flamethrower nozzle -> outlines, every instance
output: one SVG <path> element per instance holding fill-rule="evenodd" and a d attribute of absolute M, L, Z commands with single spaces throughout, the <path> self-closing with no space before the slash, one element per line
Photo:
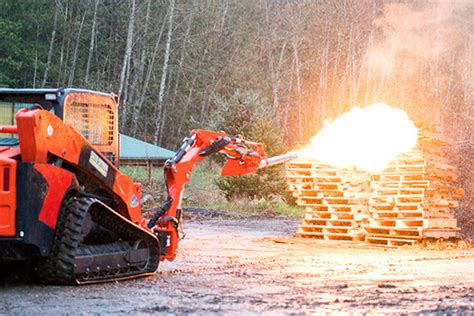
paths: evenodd
<path fill-rule="evenodd" d="M 261 161 L 259 167 L 259 169 L 268 167 L 274 165 L 281 164 L 294 159 L 298 158 L 298 153 L 294 151 L 292 151 L 287 153 L 269 158 Z"/>

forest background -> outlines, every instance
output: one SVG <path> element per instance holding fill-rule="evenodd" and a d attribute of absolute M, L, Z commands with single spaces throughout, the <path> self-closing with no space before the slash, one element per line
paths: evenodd
<path fill-rule="evenodd" d="M 470 1 L 309 0 L 224 0 L 192 1 L 178 0 L 3 0 L 0 4 L 0 87 L 76 87 L 115 92 L 120 98 L 120 132 L 175 150 L 190 130 L 196 128 L 237 130 L 254 138 L 262 138 L 274 154 L 306 143 L 324 124 L 353 107 L 382 102 L 405 110 L 418 126 L 438 131 L 453 144 L 453 161 L 461 170 L 461 182 L 472 197 L 474 93 L 474 2 Z M 464 207 L 474 208 L 471 198 Z"/>

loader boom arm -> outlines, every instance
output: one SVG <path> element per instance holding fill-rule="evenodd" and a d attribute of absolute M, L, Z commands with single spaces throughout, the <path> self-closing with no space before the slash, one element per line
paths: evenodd
<path fill-rule="evenodd" d="M 185 184 L 191 180 L 193 166 L 206 157 L 218 152 L 228 158 L 222 169 L 222 176 L 238 176 L 256 172 L 260 169 L 285 162 L 297 158 L 297 152 L 290 152 L 279 156 L 268 158 L 262 144 L 245 140 L 240 135 L 232 136 L 225 133 L 205 130 L 193 130 L 190 137 L 184 139 L 182 145 L 173 158 L 169 159 L 164 165 L 164 173 L 167 190 L 167 199 L 163 206 L 155 211 L 147 226 L 157 234 L 166 235 L 166 253 L 162 253 L 161 260 L 167 259 L 171 261 L 175 259 L 179 238 L 178 229 L 181 221 L 182 211 L 182 201 Z"/>
<path fill-rule="evenodd" d="M 261 143 L 257 143 L 244 140 L 241 136 L 230 136 L 223 132 L 218 132 L 203 130 L 193 130 L 190 137 L 184 139 L 183 144 L 173 157 L 166 162 L 164 168 L 164 173 L 167 190 L 167 200 L 161 208 L 155 210 L 155 213 L 148 223 L 148 227 L 152 229 L 155 233 L 166 233 L 167 239 L 166 243 L 167 245 L 166 254 L 162 255 L 161 259 L 174 260 L 179 238 L 178 229 L 182 213 L 182 201 L 185 184 L 190 181 L 194 165 L 206 157 L 218 152 L 227 157 L 227 161 L 222 170 L 222 176 L 238 176 L 256 172 L 259 168 L 261 162 L 267 159 Z"/>

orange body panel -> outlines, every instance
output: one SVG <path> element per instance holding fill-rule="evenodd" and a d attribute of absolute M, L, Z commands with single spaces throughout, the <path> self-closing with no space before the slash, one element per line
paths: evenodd
<path fill-rule="evenodd" d="M 79 160 L 81 149 L 85 141 L 75 130 L 67 126 L 58 118 L 53 114 L 48 111 L 23 109 L 17 113 L 16 117 L 18 129 L 18 136 L 20 144 L 22 161 L 34 163 L 46 163 L 48 160 L 48 152 L 67 161 L 72 163 L 77 164 Z"/>
<path fill-rule="evenodd" d="M 52 155 L 62 159 L 84 171 L 91 173 L 91 176 L 102 182 L 104 188 L 107 188 L 118 197 L 117 201 L 120 207 L 119 212 L 128 217 L 135 223 L 139 223 L 141 219 L 140 196 L 140 185 L 135 183 L 127 176 L 123 174 L 105 157 L 97 150 L 77 131 L 50 112 L 42 110 L 29 110 L 25 109 L 18 112 L 16 116 L 22 161 L 27 162 L 44 163 L 48 163 L 48 155 Z M 91 153 L 87 158 L 87 167 L 80 165 L 81 154 L 87 149 Z M 113 183 L 108 183 L 110 179 L 108 177 L 109 173 L 114 173 Z M 92 175 L 92 168 L 102 171 Z"/>
<path fill-rule="evenodd" d="M 49 227 L 53 229 L 55 228 L 62 200 L 67 190 L 71 185 L 74 175 L 70 172 L 64 169 L 48 164 L 35 164 L 34 168 L 44 177 L 48 185 L 48 189 L 39 214 L 38 219 Z"/>
<path fill-rule="evenodd" d="M 113 192 L 119 195 L 126 204 L 127 212 L 131 220 L 135 223 L 140 223 L 142 218 L 141 204 L 141 184 L 137 183 L 134 183 L 130 177 L 118 171 L 113 187 Z"/>
<path fill-rule="evenodd" d="M 15 222 L 16 218 L 16 170 L 17 164 L 15 160 L 10 158 L 19 155 L 19 148 L 0 147 L 0 236 L 15 236 L 16 232 Z"/>

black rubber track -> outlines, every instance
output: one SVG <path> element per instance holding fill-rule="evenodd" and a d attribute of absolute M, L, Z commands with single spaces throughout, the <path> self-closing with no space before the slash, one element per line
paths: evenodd
<path fill-rule="evenodd" d="M 157 269 L 159 262 L 159 242 L 155 236 L 129 221 L 95 198 L 69 197 L 63 203 L 58 219 L 54 242 L 49 256 L 40 262 L 38 266 L 38 275 L 41 282 L 49 284 L 65 285 L 103 282 L 131 278 L 151 274 Z M 108 270 L 94 271 L 94 266 L 90 269 L 94 273 L 80 274 L 75 273 L 75 262 L 76 256 L 84 254 L 105 255 L 120 250 L 124 250 L 124 245 L 131 244 L 139 240 L 143 241 L 148 249 L 149 253 L 148 262 L 143 266 L 115 268 Z M 94 222 L 120 236 L 120 240 L 115 243 L 100 245 L 85 245 L 81 244 L 83 238 L 82 233 L 82 227 L 88 211 Z"/>

